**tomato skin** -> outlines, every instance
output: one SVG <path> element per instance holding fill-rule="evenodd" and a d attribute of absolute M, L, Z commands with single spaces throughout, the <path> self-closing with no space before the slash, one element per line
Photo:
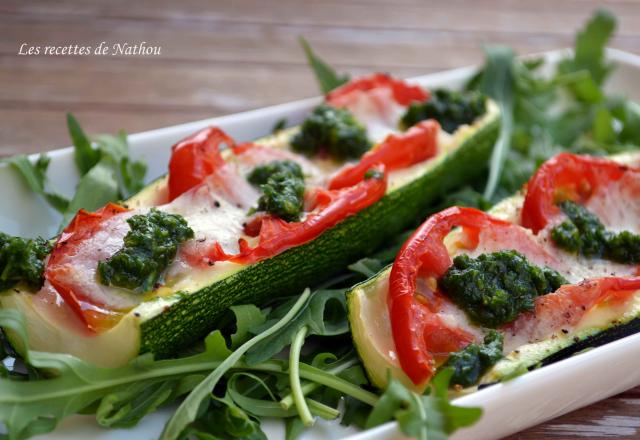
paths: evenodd
<path fill-rule="evenodd" d="M 317 195 L 311 198 L 312 209 L 317 208 L 316 212 L 310 212 L 303 221 L 289 223 L 279 218 L 268 215 L 261 217 L 259 235 L 259 244 L 253 248 L 249 248 L 245 242 L 241 247 L 241 253 L 236 257 L 232 258 L 232 261 L 243 263 L 253 263 L 271 257 L 288 249 L 305 243 L 314 239 L 327 229 L 376 202 L 386 194 L 387 179 L 383 167 L 377 167 L 383 174 L 381 178 L 372 178 L 366 179 L 354 186 L 339 190 L 330 191 L 319 189 Z"/>
<path fill-rule="evenodd" d="M 394 99 L 399 105 L 407 106 L 413 102 L 426 101 L 429 97 L 429 93 L 417 85 L 411 85 L 404 81 L 383 73 L 377 73 L 370 75 L 357 78 L 338 88 L 328 93 L 326 99 L 328 104 L 338 107 L 344 107 L 349 95 L 354 92 L 361 91 L 365 92 L 378 88 L 387 88 L 391 90 Z"/>
<path fill-rule="evenodd" d="M 592 309 L 600 305 L 605 305 L 627 302 L 640 288 L 640 277 L 623 278 L 619 277 L 602 277 L 604 278 L 588 279 L 576 284 L 562 286 L 554 292 L 535 299 L 535 309 L 531 312 L 524 313 L 515 321 L 504 327 L 505 331 L 514 334 L 526 334 L 529 340 L 533 341 L 548 337 L 550 332 L 574 326 Z"/>
<path fill-rule="evenodd" d="M 521 215 L 521 224 L 536 234 L 561 213 L 557 203 L 566 200 L 571 200 L 582 204 L 587 201 L 597 188 L 621 178 L 626 172 L 640 173 L 640 169 L 629 167 L 604 158 L 566 153 L 560 153 L 543 164 L 529 181 Z"/>
<path fill-rule="evenodd" d="M 429 346 L 427 336 L 433 332 L 434 315 L 428 306 L 416 300 L 415 296 L 418 274 L 436 278 L 440 278 L 453 263 L 443 241 L 454 226 L 460 226 L 477 233 L 480 229 L 491 227 L 515 227 L 508 222 L 496 219 L 477 209 L 460 207 L 452 207 L 433 215 L 415 231 L 402 247 L 396 258 L 390 273 L 388 303 L 393 337 L 401 368 L 417 386 L 428 382 L 435 372 L 435 362 L 434 355 L 442 348 Z M 461 347 L 468 344 L 469 337 L 462 332 L 449 332 L 450 347 Z"/>
<path fill-rule="evenodd" d="M 358 163 L 345 167 L 336 175 L 332 178 L 329 184 L 329 189 L 338 189 L 354 185 L 363 180 L 366 172 L 375 164 L 383 164 L 388 171 L 404 168 L 423 161 L 436 155 L 437 151 L 437 135 L 440 127 L 436 120 L 427 120 L 419 123 L 411 128 L 405 133 L 388 135 L 386 139 L 363 156 Z"/>
<path fill-rule="evenodd" d="M 63 280 L 65 267 L 60 265 L 60 261 L 67 255 L 73 254 L 78 244 L 94 235 L 98 231 L 105 220 L 129 210 L 119 205 L 111 203 L 94 212 L 89 212 L 81 209 L 63 231 L 57 241 L 47 263 L 45 270 L 45 277 L 60 295 L 65 302 L 89 330 L 94 331 L 103 326 L 100 321 L 105 319 L 108 313 L 103 314 L 84 308 L 80 302 L 91 302 L 82 296 L 82 292 L 75 292 L 72 286 L 67 285 Z"/>
<path fill-rule="evenodd" d="M 208 176 L 213 174 L 226 164 L 220 153 L 220 145 L 225 144 L 232 149 L 236 146 L 234 140 L 218 127 L 207 127 L 184 139 L 173 146 L 171 158 L 169 164 L 169 176 L 168 180 L 169 192 L 169 201 L 173 200 L 185 192 L 202 183 Z"/>

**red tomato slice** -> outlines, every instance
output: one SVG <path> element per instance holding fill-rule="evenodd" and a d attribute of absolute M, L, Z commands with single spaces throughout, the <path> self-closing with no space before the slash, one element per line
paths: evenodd
<path fill-rule="evenodd" d="M 344 85 L 328 93 L 325 100 L 331 105 L 338 107 L 345 107 L 351 100 L 350 95 L 355 92 L 366 92 L 374 89 L 383 88 L 391 90 L 394 99 L 399 105 L 407 106 L 416 100 L 418 102 L 427 100 L 429 96 L 428 92 L 416 85 L 410 85 L 406 82 L 402 80 L 394 78 L 387 74 L 381 73 L 376 73 L 369 76 L 362 77 L 355 79 Z"/>
<path fill-rule="evenodd" d="M 589 156 L 584 156 L 567 153 L 561 153 L 544 163 L 529 181 L 521 216 L 521 224 L 537 233 L 561 214 L 560 208 L 556 204 L 561 201 L 570 200 L 583 204 L 587 203 L 591 197 L 600 190 L 604 190 L 610 184 L 628 176 L 635 181 L 637 187 L 640 180 L 640 169 L 628 167 L 607 159 Z"/>
<path fill-rule="evenodd" d="M 436 120 L 423 121 L 409 129 L 406 133 L 388 135 L 386 139 L 363 156 L 358 163 L 346 166 L 333 177 L 329 185 L 329 189 L 338 189 L 354 185 L 363 180 L 366 172 L 375 164 L 383 164 L 388 171 L 401 169 L 423 161 L 436 155 L 437 151 L 437 135 L 440 127 Z"/>
<path fill-rule="evenodd" d="M 521 337 L 526 336 L 528 342 L 535 342 L 545 339 L 555 332 L 577 325 L 584 316 L 595 307 L 602 305 L 614 305 L 623 303 L 631 298 L 640 288 L 640 278 L 636 277 L 629 278 L 607 277 L 587 280 L 577 284 L 561 286 L 557 291 L 537 298 L 535 302 L 535 311 L 522 314 L 517 320 L 505 327 L 507 335 Z"/>
<path fill-rule="evenodd" d="M 224 166 L 225 162 L 221 155 L 220 147 L 223 143 L 232 148 L 235 144 L 234 140 L 217 127 L 207 127 L 179 142 L 172 147 L 172 153 L 169 165 L 169 200 L 171 201 L 190 189 L 200 184 L 209 176 Z"/>
<path fill-rule="evenodd" d="M 388 303 L 393 337 L 401 366 L 410 379 L 417 385 L 427 383 L 435 372 L 437 356 L 442 355 L 443 346 L 438 335 L 447 335 L 449 353 L 467 345 L 473 338 L 469 333 L 460 328 L 449 325 L 437 319 L 434 307 L 429 303 L 432 299 L 416 292 L 418 276 L 439 279 L 453 263 L 444 240 L 454 227 L 461 227 L 464 235 L 461 245 L 472 251 L 477 248 L 487 252 L 499 249 L 515 249 L 536 262 L 558 263 L 525 228 L 494 218 L 483 212 L 472 208 L 452 207 L 431 216 L 404 244 L 395 260 L 390 274 Z"/>
<path fill-rule="evenodd" d="M 88 297 L 83 293 L 82 286 L 77 283 L 70 274 L 70 266 L 67 260 L 73 258 L 79 250 L 80 245 L 88 240 L 103 229 L 105 221 L 128 210 L 119 205 L 110 203 L 93 213 L 81 209 L 59 237 L 47 262 L 44 274 L 46 280 L 50 282 L 65 302 L 89 330 L 95 331 L 108 327 L 115 322 L 113 318 L 113 311 L 96 303 L 94 299 Z"/>
<path fill-rule="evenodd" d="M 387 182 L 383 167 L 378 168 L 384 175 L 380 178 L 374 177 L 364 180 L 357 185 L 340 190 L 328 191 L 320 189 L 311 203 L 316 204 L 314 212 L 309 213 L 303 221 L 289 223 L 272 216 L 262 216 L 258 234 L 259 241 L 257 247 L 251 248 L 244 242 L 239 256 L 232 258 L 232 261 L 244 263 L 252 263 L 278 254 L 290 248 L 301 245 L 314 239 L 337 223 L 371 205 L 384 196 Z M 252 224 L 252 230 L 255 231 L 256 226 Z"/>

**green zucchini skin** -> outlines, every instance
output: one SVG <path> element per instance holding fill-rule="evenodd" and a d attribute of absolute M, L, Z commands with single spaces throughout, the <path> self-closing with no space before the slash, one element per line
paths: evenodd
<path fill-rule="evenodd" d="M 259 304 L 270 298 L 295 293 L 308 286 L 316 284 L 335 275 L 348 264 L 374 251 L 385 242 L 411 226 L 419 224 L 429 212 L 432 202 L 440 195 L 478 177 L 485 168 L 480 165 L 487 162 L 498 134 L 500 125 L 499 117 L 495 117 L 467 139 L 454 151 L 421 177 L 387 194 L 378 202 L 341 222 L 311 242 L 288 250 L 274 257 L 249 266 L 230 276 L 189 295 L 185 295 L 158 315 L 141 324 L 141 343 L 140 352 L 152 352 L 160 356 L 169 355 L 178 348 L 192 344 L 203 337 L 216 326 L 217 319 L 230 305 L 248 303 Z"/>

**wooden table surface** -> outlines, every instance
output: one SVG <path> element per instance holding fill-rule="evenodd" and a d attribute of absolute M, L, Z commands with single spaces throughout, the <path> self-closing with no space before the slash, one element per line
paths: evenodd
<path fill-rule="evenodd" d="M 180 0 L 139 1 L 123 0 L 1 0 L 0 5 L 0 156 L 45 150 L 70 144 L 63 119 L 66 111 L 74 112 L 89 133 L 114 132 L 122 127 L 131 133 L 246 110 L 316 95 L 316 86 L 296 40 L 301 34 L 336 68 L 356 74 L 378 70 L 405 77 L 482 62 L 482 43 L 506 43 L 522 54 L 570 46 L 576 30 L 602 1 L 582 0 L 538 0 L 534 1 L 454 0 L 431 2 L 420 0 L 327 0 L 311 2 L 297 1 L 236 0 L 232 1 Z M 556 419 L 511 437 L 515 439 L 640 438 L 640 387 Z M 144 43 L 162 48 L 159 56 L 18 56 L 22 43 L 33 46 L 61 45 L 96 46 L 102 43 Z M 637 53 L 640 49 L 640 1 L 620 0 L 606 3 L 619 17 L 619 30 L 611 46 Z"/>

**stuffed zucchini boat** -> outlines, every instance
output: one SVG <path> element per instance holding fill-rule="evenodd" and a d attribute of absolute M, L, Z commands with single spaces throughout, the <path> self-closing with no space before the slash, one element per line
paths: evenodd
<path fill-rule="evenodd" d="M 250 143 L 238 144 L 217 127 L 206 128 L 173 146 L 168 175 L 158 179 L 127 202 L 108 205 L 95 212 L 80 211 L 58 238 L 50 242 L 5 237 L 3 246 L 14 240 L 33 264 L 23 271 L 4 268 L 0 288 L 7 289 L 0 297 L 1 307 L 18 309 L 26 315 L 31 349 L 73 354 L 101 366 L 118 366 L 144 351 L 166 355 L 199 339 L 217 325 L 218 318 L 229 306 L 240 303 L 258 303 L 276 295 L 290 294 L 327 278 L 421 219 L 437 196 L 480 174 L 497 136 L 500 114 L 495 104 L 481 95 L 442 91 L 434 93 L 378 73 L 347 84 L 331 92 L 302 125 Z"/>
<path fill-rule="evenodd" d="M 640 259 L 640 167 L 640 154 L 628 154 L 608 159 L 562 153 L 543 164 L 527 184 L 524 193 L 504 200 L 487 213 L 470 208 L 454 207 L 432 215 L 405 243 L 392 265 L 348 292 L 349 317 L 353 339 L 371 381 L 378 387 L 385 388 L 389 374 L 415 390 L 423 390 L 440 367 L 454 367 L 452 385 L 457 392 L 469 392 L 479 385 L 494 383 L 593 346 L 636 332 L 640 326 L 640 278 L 638 274 Z"/>

